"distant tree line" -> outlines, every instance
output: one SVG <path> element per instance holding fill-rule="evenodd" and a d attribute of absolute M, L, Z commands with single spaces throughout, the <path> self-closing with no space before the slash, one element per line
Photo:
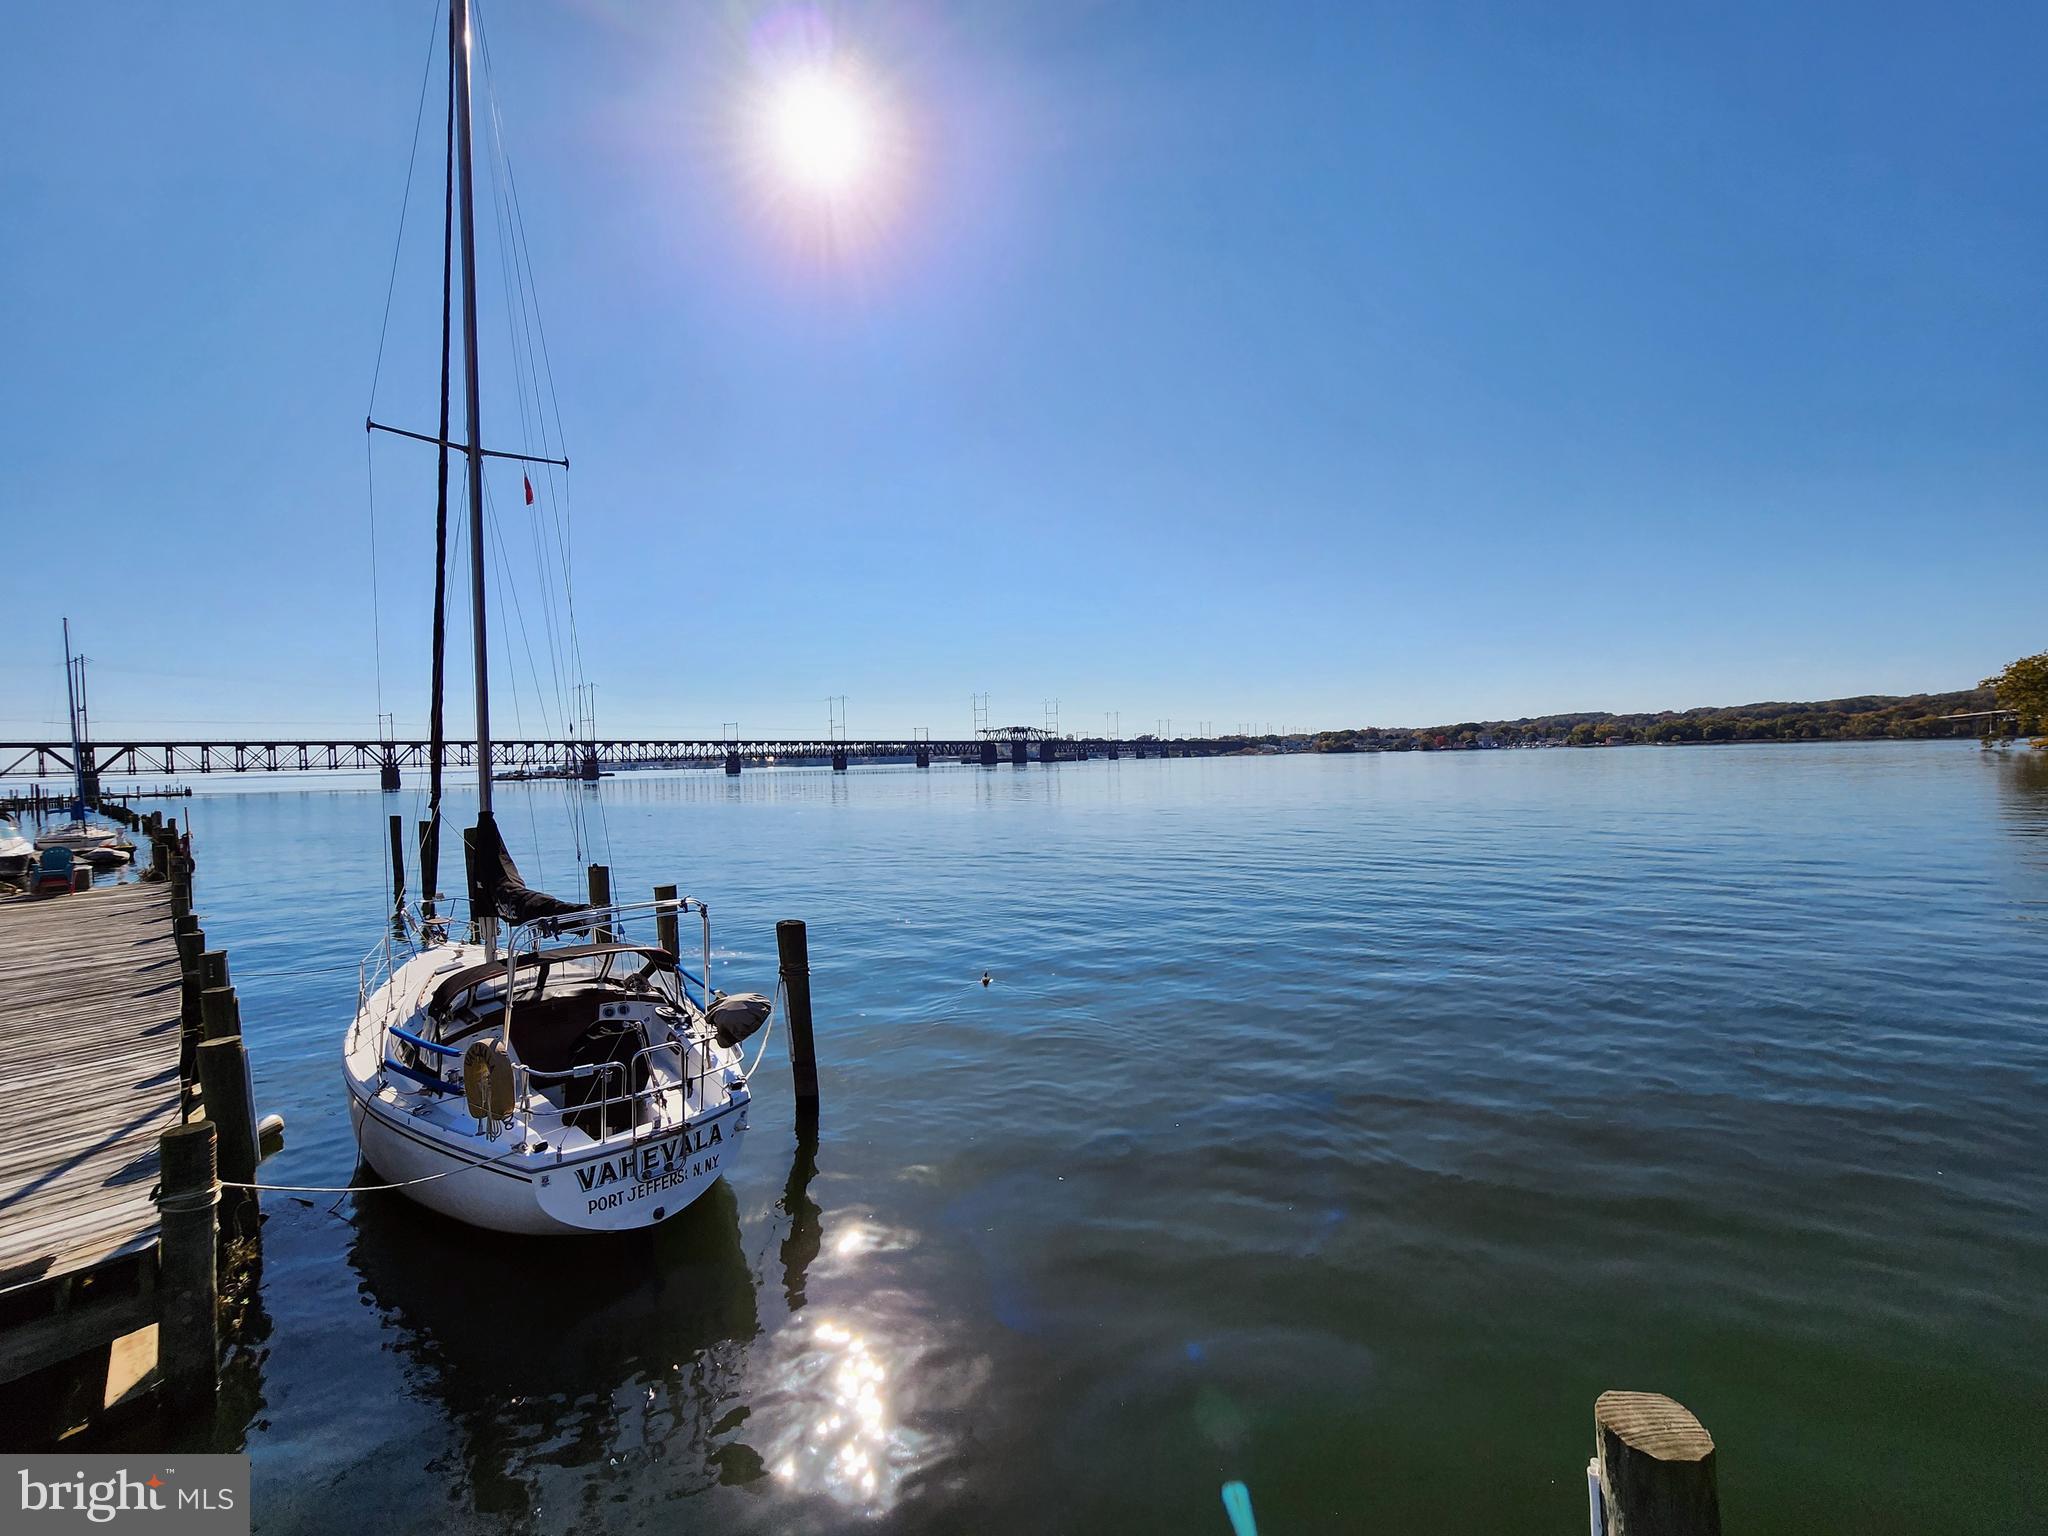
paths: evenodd
<path fill-rule="evenodd" d="M 1310 743 L 1319 752 L 1465 750 L 1494 748 L 1785 741 L 1958 738 L 2015 732 L 2014 721 L 1942 718 L 2016 706 L 2005 701 L 2006 691 L 1993 680 L 1974 690 L 1900 696 L 1868 696 L 1813 702 L 1777 702 L 1636 714 L 1589 712 L 1411 728 L 1366 727 L 1321 732 Z M 2039 669 L 2048 705 L 2048 654 Z"/>

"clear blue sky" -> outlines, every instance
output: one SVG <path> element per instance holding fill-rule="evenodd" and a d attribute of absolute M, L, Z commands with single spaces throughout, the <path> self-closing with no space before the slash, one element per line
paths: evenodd
<path fill-rule="evenodd" d="M 1033 721 L 1053 695 L 1068 729 L 1123 723 L 1415 724 L 1572 708 L 1649 708 L 1960 686 L 2047 642 L 2038 597 L 2048 564 L 2047 11 L 2038 5 L 895 3 L 825 7 L 822 27 L 886 97 L 897 138 L 890 189 L 832 246 L 764 194 L 745 114 L 791 6 L 498 3 L 484 13 L 572 459 L 582 645 L 604 728 L 690 733 L 816 731 L 841 693 L 853 732 L 969 726 L 969 694 L 990 691 L 998 721 Z M 92 656 L 97 731 L 368 730 L 376 710 L 363 420 L 430 24 L 428 4 L 16 7 L 0 119 L 0 442 L 13 578 L 1 615 L 0 736 L 62 734 L 61 613 Z M 376 449 L 384 702 L 408 729 L 423 719 L 432 490 L 429 450 L 388 441 Z M 438 111 L 431 101 L 379 412 L 430 425 L 438 247 Z M 503 318 L 486 283 L 486 437 L 514 433 Z M 518 528 L 519 472 L 496 470 L 495 498 Z"/>

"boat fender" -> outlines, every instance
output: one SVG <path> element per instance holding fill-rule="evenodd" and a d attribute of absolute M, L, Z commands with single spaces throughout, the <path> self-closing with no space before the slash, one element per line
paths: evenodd
<path fill-rule="evenodd" d="M 759 993 L 722 994 L 717 993 L 706 1015 L 720 1047 L 731 1048 L 753 1035 L 766 1023 L 774 1005 L 769 998 Z"/>
<path fill-rule="evenodd" d="M 513 1107 L 513 1075 L 508 1053 L 502 1040 L 490 1039 L 473 1042 L 463 1055 L 464 1091 L 469 1112 L 479 1121 L 490 1123 L 494 1135 L 496 1124 L 509 1118 Z"/>

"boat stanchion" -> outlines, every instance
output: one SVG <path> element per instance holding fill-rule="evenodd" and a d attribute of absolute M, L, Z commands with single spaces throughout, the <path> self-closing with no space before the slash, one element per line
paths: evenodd
<path fill-rule="evenodd" d="M 1662 1394 L 1610 1390 L 1601 1394 L 1595 1404 L 1596 1455 L 1587 1472 L 1595 1529 L 1607 1536 L 1654 1531 L 1661 1536 L 1720 1536 L 1721 1529 L 1713 1439 L 1688 1409 Z"/>
<path fill-rule="evenodd" d="M 159 1227 L 159 1366 L 166 1403 L 174 1409 L 205 1408 L 218 1388 L 218 1274 L 215 1231 L 219 1191 L 216 1176 L 217 1128 L 207 1121 L 194 1121 L 171 1128 L 160 1136 Z"/>
<path fill-rule="evenodd" d="M 657 944 L 671 955 L 680 957 L 680 935 L 679 918 L 676 908 L 678 889 L 675 885 L 661 885 L 653 888 L 653 895 L 656 906 Z"/>
<path fill-rule="evenodd" d="M 589 902 L 593 908 L 608 908 L 611 904 L 611 880 L 608 865 L 592 864 L 587 867 L 587 885 Z M 609 924 L 596 927 L 591 935 L 594 943 L 611 943 L 615 936 Z"/>
<path fill-rule="evenodd" d="M 815 1125 L 819 1111 L 819 1088 L 816 1064 L 806 926 L 802 920 L 786 919 L 777 922 L 776 931 L 780 976 L 785 994 L 796 1107 L 800 1127 Z"/>
<path fill-rule="evenodd" d="M 205 1119 L 216 1128 L 218 1176 L 230 1186 L 252 1184 L 258 1160 L 258 1141 L 247 1054 L 239 1033 L 201 1041 L 195 1050 Z M 253 1189 L 229 1187 L 222 1189 L 218 1226 L 222 1244 L 243 1233 L 245 1225 L 252 1227 L 257 1200 Z"/>

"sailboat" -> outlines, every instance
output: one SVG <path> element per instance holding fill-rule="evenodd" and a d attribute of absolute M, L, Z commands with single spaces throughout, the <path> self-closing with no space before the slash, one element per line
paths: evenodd
<path fill-rule="evenodd" d="M 438 437 L 400 432 L 439 445 L 440 463 L 428 819 L 421 838 L 419 904 L 398 903 L 391 926 L 361 964 L 357 1010 L 343 1038 L 343 1070 L 359 1152 L 376 1174 L 425 1207 L 474 1226 L 511 1233 L 564 1234 L 644 1228 L 674 1217 L 735 1168 L 748 1125 L 751 1097 L 740 1045 L 768 1021 L 768 998 L 712 991 L 709 911 L 689 896 L 663 904 L 579 905 L 526 886 L 505 846 L 493 813 L 483 470 L 472 173 L 470 31 L 467 0 L 449 0 L 450 182 L 444 211 L 441 428 Z M 466 460 L 479 815 L 464 837 L 468 869 L 468 922 L 436 909 L 441 820 L 443 638 L 448 456 L 457 450 Z M 466 443 L 450 442 L 450 313 L 458 229 Z M 677 934 L 694 913 L 699 974 L 684 967 Z M 655 941 L 628 941 L 628 924 L 656 919 Z"/>
<path fill-rule="evenodd" d="M 124 844 L 117 830 L 87 820 L 87 789 L 81 727 L 82 703 L 81 699 L 83 658 L 74 659 L 71 650 L 67 617 L 63 622 L 67 684 L 67 706 L 74 770 L 74 794 L 71 821 L 43 832 L 34 841 L 35 850 L 58 848 L 69 850 L 74 857 L 100 867 L 122 864 L 132 855 L 132 845 Z"/>

